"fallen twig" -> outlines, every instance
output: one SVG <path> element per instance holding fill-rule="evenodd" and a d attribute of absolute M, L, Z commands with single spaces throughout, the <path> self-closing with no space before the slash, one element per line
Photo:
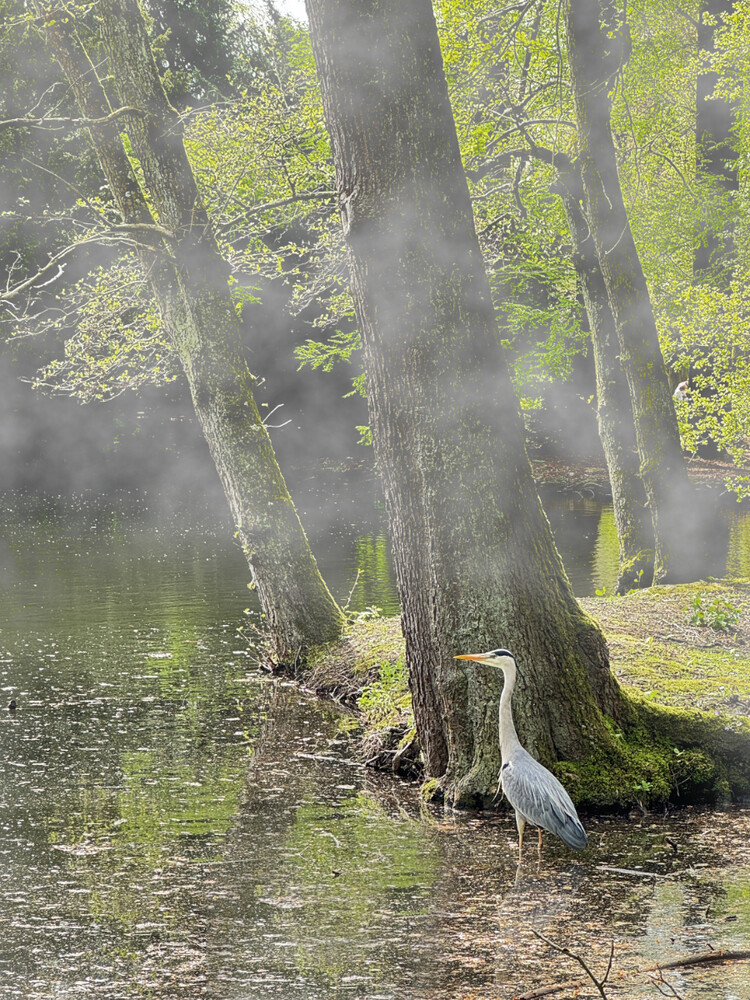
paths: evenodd
<path fill-rule="evenodd" d="M 593 983 L 603 1000 L 608 1000 L 604 990 L 604 986 L 610 974 L 611 970 L 614 953 L 614 939 L 611 943 L 608 965 L 604 976 L 601 980 L 597 978 L 588 966 L 582 957 L 568 948 L 557 944 L 534 929 L 535 936 L 557 951 L 575 960 L 583 969 L 591 982 Z"/>
<path fill-rule="evenodd" d="M 703 953 L 650 966 L 622 972 L 620 976 L 629 976 L 716 962 L 743 961 L 750 961 L 750 950 L 736 951 L 726 951 L 722 949 L 714 951 Z M 578 979 L 533 989 L 517 996 L 513 1000 L 534 1000 L 566 990 L 579 989 L 587 984 L 588 980 L 584 979 Z"/>
<path fill-rule="evenodd" d="M 646 878 L 651 878 L 656 879 L 660 878 L 673 877 L 672 873 L 669 876 L 648 871 L 616 867 L 605 865 L 598 865 L 597 870 L 606 871 L 621 874 L 633 875 Z"/>
<path fill-rule="evenodd" d="M 343 758 L 328 756 L 320 754 L 316 754 L 297 752 L 292 755 L 297 758 L 319 761 L 357 768 L 363 768 L 367 765 L 358 761 L 353 761 Z"/>

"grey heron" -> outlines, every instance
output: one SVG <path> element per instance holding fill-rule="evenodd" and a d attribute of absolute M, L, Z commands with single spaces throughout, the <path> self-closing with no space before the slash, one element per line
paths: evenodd
<path fill-rule="evenodd" d="M 504 684 L 499 707 L 499 737 L 501 756 L 500 786 L 515 811 L 518 832 L 519 864 L 521 864 L 523 836 L 526 823 L 539 827 L 539 849 L 541 849 L 543 829 L 556 835 L 572 848 L 581 849 L 587 845 L 587 836 L 568 793 L 555 776 L 524 749 L 518 738 L 513 719 L 511 701 L 516 679 L 517 667 L 514 656 L 507 649 L 497 649 L 485 653 L 458 655 L 456 659 L 476 661 L 503 671 Z"/>

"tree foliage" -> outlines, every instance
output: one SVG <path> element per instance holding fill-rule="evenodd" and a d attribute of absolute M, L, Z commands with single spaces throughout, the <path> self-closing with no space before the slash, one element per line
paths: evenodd
<path fill-rule="evenodd" d="M 329 148 L 307 31 L 270 8 L 247 8 L 227 0 L 205 5 L 192 0 L 149 0 L 152 40 L 171 100 L 181 109 L 187 147 L 202 197 L 215 225 L 222 253 L 230 263 L 236 300 L 256 294 L 259 277 L 288 285 L 290 309 L 310 324 L 307 342 L 291 344 L 301 364 L 325 370 L 338 360 L 352 365 L 352 381 L 360 388 L 359 341 L 347 284 Z M 717 92 L 738 102 L 736 138 L 741 190 L 734 196 L 720 192 L 698 171 L 695 135 L 695 80 L 707 61 L 698 52 L 699 1 L 638 0 L 627 7 L 630 55 L 616 79 L 612 117 L 620 177 L 631 227 L 646 276 L 664 347 L 675 381 L 689 373 L 694 380 L 685 443 L 710 438 L 739 457 L 745 428 L 737 368 L 720 360 L 724 338 L 732 341 L 735 358 L 743 349 L 734 332 L 742 328 L 750 233 L 748 205 L 748 2 L 739 2 L 719 35 L 710 65 L 718 74 Z M 525 408 L 542 405 L 549 389 L 570 379 L 576 357 L 590 350 L 564 209 L 555 189 L 555 156 L 574 156 L 576 138 L 565 47 L 556 7 L 530 0 L 499 8 L 489 0 L 437 0 L 435 7 L 449 89 L 480 240 L 514 384 Z M 47 319 L 35 326 L 40 309 L 53 305 L 74 320 L 84 287 L 93 293 L 103 279 L 85 279 L 93 241 L 108 243 L 107 257 L 117 273 L 123 255 L 134 251 L 132 235 L 114 232 L 110 197 L 71 110 L 70 98 L 43 51 L 21 0 L 2 0 L 5 25 L 0 52 L 4 119 L 37 118 L 38 125 L 8 124 L 0 132 L 6 202 L 0 233 L 9 291 L 39 267 L 48 267 L 34 287 L 64 270 L 61 282 L 40 294 L 30 308 L 22 295 L 12 299 L 19 332 L 48 328 Z M 733 229 L 737 252 L 735 281 L 729 287 L 704 276 L 697 291 L 692 262 L 696 241 L 718 226 Z M 85 355 L 70 347 L 66 361 L 46 369 L 38 384 L 76 392 L 75 372 L 80 361 L 82 398 L 88 392 Z M 152 363 L 151 349 L 132 353 L 133 367 Z M 122 351 L 122 335 L 113 331 L 113 355 Z M 64 339 L 71 333 L 57 318 Z M 63 251 L 59 267 L 49 261 Z"/>
<path fill-rule="evenodd" d="M 137 390 L 147 384 L 164 385 L 179 378 L 179 365 L 174 349 L 164 334 L 161 319 L 136 260 L 126 257 L 118 263 L 92 271 L 70 288 L 58 306 L 49 310 L 45 326 L 47 332 L 65 335 L 63 356 L 50 359 L 38 372 L 32 384 L 56 394 L 74 395 L 81 403 L 111 400 L 127 390 Z"/>

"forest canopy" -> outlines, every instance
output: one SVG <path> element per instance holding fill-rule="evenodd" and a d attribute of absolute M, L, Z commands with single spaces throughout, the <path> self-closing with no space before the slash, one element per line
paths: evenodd
<path fill-rule="evenodd" d="M 651 2 L 627 7 L 629 54 L 615 78 L 611 122 L 628 216 L 649 286 L 664 353 L 674 384 L 689 377 L 693 389 L 689 414 L 681 414 L 685 445 L 692 450 L 709 440 L 739 459 L 743 452 L 750 418 L 746 373 L 748 234 L 747 191 L 747 4 L 738 3 L 718 27 L 710 52 L 698 44 L 703 6 Z M 289 287 L 288 307 L 307 321 L 310 336 L 284 346 L 304 364 L 325 370 L 338 361 L 356 362 L 359 340 L 348 291 L 328 137 L 325 131 L 308 30 L 269 6 L 151 2 L 146 5 L 151 38 L 167 93 L 180 114 L 191 164 L 229 269 L 238 314 L 274 281 Z M 545 433 L 544 413 L 592 410 L 590 342 L 565 214 L 556 189 L 555 156 L 575 157 L 576 134 L 566 53 L 556 8 L 543 4 L 444 3 L 435 4 L 446 73 L 481 245 L 515 385 L 530 425 Z M 41 44 L 36 18 L 20 0 L 3 0 L 2 63 L 2 254 L 8 277 L 3 301 L 5 330 L 14 338 L 50 331 L 35 385 L 90 401 L 175 377 L 176 369 L 156 311 L 134 268 L 135 236 L 120 230 L 68 90 Z M 709 75 L 714 102 L 730 104 L 733 122 L 721 173 L 710 169 L 696 131 L 696 87 Z M 97 52 L 95 4 L 71 6 L 93 61 Z M 723 235 L 706 269 L 696 270 L 696 251 L 720 231 Z M 737 183 L 725 184 L 728 164 Z"/>

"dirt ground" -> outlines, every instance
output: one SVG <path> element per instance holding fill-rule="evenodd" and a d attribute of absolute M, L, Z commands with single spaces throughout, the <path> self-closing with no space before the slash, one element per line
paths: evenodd
<path fill-rule="evenodd" d="M 750 581 L 737 580 L 657 587 L 608 599 L 584 598 L 579 601 L 599 622 L 608 638 L 623 634 L 645 642 L 659 641 L 676 645 L 738 653 L 750 657 Z M 737 616 L 736 622 L 728 623 L 725 630 L 689 622 L 694 613 L 693 601 L 697 595 L 702 606 L 707 608 L 717 599 L 732 606 L 732 617 Z"/>

